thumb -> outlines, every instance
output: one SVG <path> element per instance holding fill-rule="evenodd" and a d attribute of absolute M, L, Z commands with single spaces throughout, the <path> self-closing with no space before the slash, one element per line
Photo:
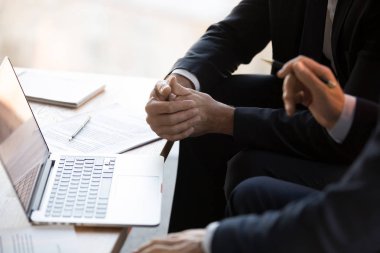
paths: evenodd
<path fill-rule="evenodd" d="M 192 93 L 188 89 L 184 87 L 180 84 L 178 83 L 176 78 L 175 76 L 171 76 L 168 81 L 173 93 L 178 96 L 190 95 L 188 94 Z"/>
<path fill-rule="evenodd" d="M 171 93 L 171 87 L 169 86 L 167 81 L 163 80 L 156 82 L 156 84 L 153 93 L 150 95 L 156 98 L 161 101 L 163 101 L 168 100 Z"/>

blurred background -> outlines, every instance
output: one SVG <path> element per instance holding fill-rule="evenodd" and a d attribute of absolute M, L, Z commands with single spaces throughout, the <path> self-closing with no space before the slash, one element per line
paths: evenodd
<path fill-rule="evenodd" d="M 216 22 L 226 16 L 240 0 L 85 0 L 0 0 L 0 58 L 8 54 L 15 66 L 56 70 L 62 70 L 151 77 L 160 78 L 164 76 L 178 58 L 183 56 L 186 51 L 204 32 L 211 23 Z M 250 65 L 239 68 L 238 73 L 269 73 L 269 67 L 255 59 Z M 263 53 L 270 58 L 270 47 Z"/>

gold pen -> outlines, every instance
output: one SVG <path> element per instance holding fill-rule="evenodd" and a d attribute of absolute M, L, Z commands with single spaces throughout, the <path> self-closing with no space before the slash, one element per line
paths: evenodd
<path fill-rule="evenodd" d="M 275 60 L 266 59 L 262 58 L 263 61 L 269 64 L 270 64 L 277 69 L 281 69 L 284 65 L 283 63 Z M 326 79 L 323 77 L 318 77 L 326 86 L 330 88 L 334 88 L 336 85 L 335 83 L 330 80 Z"/>
<path fill-rule="evenodd" d="M 91 118 L 92 117 L 88 115 L 84 122 L 80 125 L 78 129 L 70 136 L 69 141 L 72 141 L 78 134 L 87 124 L 90 120 Z"/>

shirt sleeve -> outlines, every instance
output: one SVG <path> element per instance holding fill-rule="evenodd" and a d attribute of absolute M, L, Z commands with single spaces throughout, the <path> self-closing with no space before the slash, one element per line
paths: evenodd
<path fill-rule="evenodd" d="M 327 130 L 330 136 L 334 141 L 338 143 L 342 143 L 344 141 L 348 134 L 351 128 L 353 121 L 355 112 L 356 102 L 356 98 L 352 96 L 345 94 L 345 100 L 343 110 L 338 120 L 334 126 L 333 128 Z"/>
<path fill-rule="evenodd" d="M 202 242 L 202 246 L 204 253 L 212 253 L 211 251 L 211 247 L 212 241 L 215 231 L 219 225 L 219 222 L 212 222 L 214 223 L 210 223 L 206 228 L 206 234 Z"/>
<path fill-rule="evenodd" d="M 200 84 L 198 79 L 195 75 L 184 69 L 177 68 L 179 69 L 173 69 L 172 73 L 181 75 L 185 77 L 191 81 L 194 85 L 196 90 L 199 91 L 200 89 Z"/>

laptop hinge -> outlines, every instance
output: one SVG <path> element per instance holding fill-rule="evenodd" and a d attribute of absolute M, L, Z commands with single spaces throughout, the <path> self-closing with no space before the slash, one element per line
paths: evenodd
<path fill-rule="evenodd" d="M 31 202 L 28 212 L 28 217 L 30 217 L 32 212 L 39 209 L 42 199 L 45 189 L 48 179 L 51 169 L 54 165 L 54 161 L 49 159 L 47 159 L 47 161 L 42 165 L 43 167 L 41 170 L 40 176 L 36 184 L 36 186 Z"/>

